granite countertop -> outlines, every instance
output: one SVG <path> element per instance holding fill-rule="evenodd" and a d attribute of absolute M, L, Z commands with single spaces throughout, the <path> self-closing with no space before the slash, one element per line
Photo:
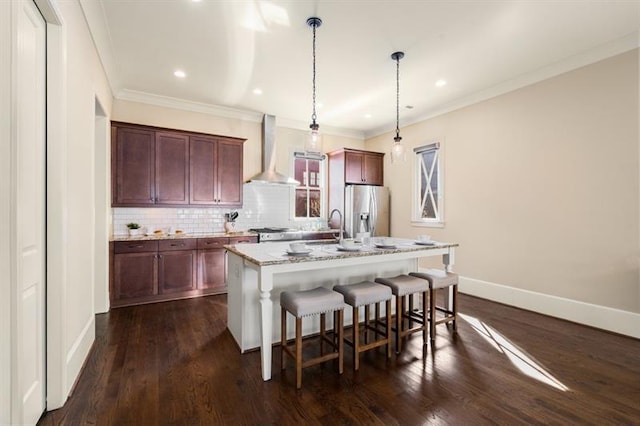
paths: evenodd
<path fill-rule="evenodd" d="M 213 238 L 220 237 L 224 238 L 235 237 L 256 237 L 259 235 L 253 232 L 239 231 L 240 232 L 226 233 L 222 232 L 214 233 L 216 232 L 206 233 L 187 233 L 172 235 L 165 234 L 132 236 L 126 235 L 115 235 L 110 238 L 110 241 L 132 241 L 155 240 L 199 238 Z"/>
<path fill-rule="evenodd" d="M 287 254 L 290 242 L 275 242 L 255 244 L 228 245 L 224 247 L 229 251 L 259 266 L 266 266 L 327 260 L 384 255 L 421 251 L 445 249 L 453 247 L 459 247 L 457 243 L 434 242 L 429 245 L 421 245 L 410 239 L 390 238 L 389 246 L 382 247 L 374 245 L 364 246 L 359 251 L 342 251 L 336 243 L 317 241 L 307 241 L 307 247 L 312 251 L 305 255 L 291 255 Z"/>

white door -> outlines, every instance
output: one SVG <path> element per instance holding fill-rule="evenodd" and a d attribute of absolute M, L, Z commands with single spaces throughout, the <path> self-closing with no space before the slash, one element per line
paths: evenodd
<path fill-rule="evenodd" d="M 16 185 L 15 236 L 16 240 L 17 314 L 18 318 L 16 363 L 23 412 L 22 421 L 28 425 L 35 424 L 45 409 L 45 337 L 44 333 L 45 317 L 44 297 L 45 293 L 45 181 L 46 105 L 46 29 L 44 20 L 32 0 L 22 0 L 18 9 L 17 26 L 17 47 L 16 98 Z"/>

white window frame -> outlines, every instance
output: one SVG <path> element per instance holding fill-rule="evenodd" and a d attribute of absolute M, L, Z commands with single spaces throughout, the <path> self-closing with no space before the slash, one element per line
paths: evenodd
<path fill-rule="evenodd" d="M 328 194 L 327 187 L 327 167 L 326 156 L 322 153 L 321 158 L 317 158 L 317 154 L 311 154 L 300 151 L 292 151 L 290 157 L 290 175 L 295 176 L 295 160 L 299 158 L 316 159 L 320 161 L 319 174 L 318 178 L 320 181 L 319 187 L 320 191 L 320 200 L 321 204 L 320 209 L 320 217 L 296 217 L 296 189 L 300 189 L 300 187 L 305 187 L 304 182 L 301 182 L 301 186 L 293 187 L 290 193 L 290 219 L 294 222 L 306 222 L 318 220 L 326 220 L 327 198 Z"/>
<path fill-rule="evenodd" d="M 443 145 L 440 140 L 433 140 L 421 146 L 414 148 L 414 185 L 412 202 L 413 206 L 412 221 L 412 225 L 423 227 L 444 227 L 444 179 L 443 164 L 444 154 Z M 437 207 L 436 218 L 422 218 L 423 201 L 420 193 L 422 178 L 424 167 L 422 159 L 422 153 L 432 149 L 436 150 L 435 161 L 437 165 L 437 178 L 438 184 L 437 193 Z M 427 194 L 431 194 L 430 190 Z"/>

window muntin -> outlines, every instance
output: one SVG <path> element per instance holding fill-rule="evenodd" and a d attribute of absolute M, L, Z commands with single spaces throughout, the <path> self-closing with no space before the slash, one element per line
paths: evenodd
<path fill-rule="evenodd" d="M 294 178 L 300 182 L 300 186 L 295 188 L 294 211 L 294 219 L 320 218 L 322 211 L 323 190 L 324 190 L 322 165 L 321 160 L 299 157 L 294 157 Z"/>
<path fill-rule="evenodd" d="M 438 223 L 442 222 L 442 185 L 440 161 L 440 143 L 434 143 L 423 146 L 414 149 L 416 165 L 416 177 L 417 181 L 416 186 L 417 189 L 415 203 L 414 220 L 426 223 Z"/>

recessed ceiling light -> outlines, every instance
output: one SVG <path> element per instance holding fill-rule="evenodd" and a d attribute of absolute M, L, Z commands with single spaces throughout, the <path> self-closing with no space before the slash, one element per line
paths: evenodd
<path fill-rule="evenodd" d="M 436 81 L 435 84 L 436 87 L 442 87 L 446 85 L 447 83 L 447 81 L 443 79 L 440 79 Z"/>
<path fill-rule="evenodd" d="M 368 119 L 372 118 L 372 115 L 370 114 L 366 114 L 365 113 L 364 118 Z"/>
<path fill-rule="evenodd" d="M 319 102 L 318 102 L 316 106 L 318 107 L 316 108 L 321 108 L 323 107 L 323 103 Z"/>
<path fill-rule="evenodd" d="M 255 88 L 253 91 L 254 94 L 257 95 L 261 95 L 263 93 L 262 89 L 258 88 Z"/>
<path fill-rule="evenodd" d="M 201 2 L 201 0 L 192 0 L 192 2 Z"/>
<path fill-rule="evenodd" d="M 174 76 L 180 78 L 184 78 L 186 77 L 186 73 L 184 71 L 180 70 L 176 70 L 174 73 Z"/>

